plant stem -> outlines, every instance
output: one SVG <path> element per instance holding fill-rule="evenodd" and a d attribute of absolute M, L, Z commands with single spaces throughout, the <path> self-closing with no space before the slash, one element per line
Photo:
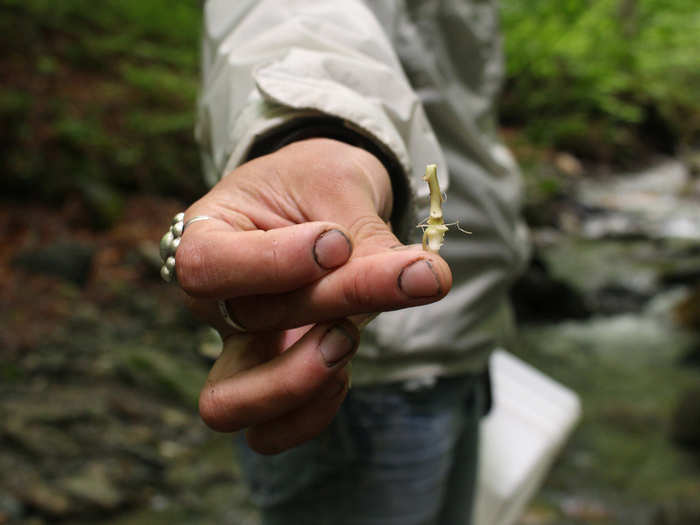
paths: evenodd
<path fill-rule="evenodd" d="M 442 210 L 442 196 L 437 175 L 437 167 L 434 163 L 426 167 L 426 171 L 423 179 L 428 183 L 430 194 L 430 215 L 426 222 L 427 226 L 424 229 L 422 242 L 424 250 L 437 254 L 444 241 L 444 236 L 448 229 L 444 222 Z"/>

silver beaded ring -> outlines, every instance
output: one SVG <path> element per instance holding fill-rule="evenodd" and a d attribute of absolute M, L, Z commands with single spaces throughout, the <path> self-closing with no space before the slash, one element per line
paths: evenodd
<path fill-rule="evenodd" d="M 205 215 L 193 217 L 184 223 L 184 213 L 180 212 L 173 217 L 170 228 L 162 238 L 160 242 L 160 256 L 163 264 L 160 271 L 161 277 L 167 282 L 176 282 L 176 263 L 175 256 L 184 232 L 189 225 L 195 222 L 213 218 Z M 224 300 L 218 300 L 217 302 L 221 315 L 227 324 L 239 332 L 246 332 L 245 328 L 236 322 L 231 315 Z"/>
<path fill-rule="evenodd" d="M 213 218 L 203 215 L 193 217 L 184 224 L 184 213 L 180 212 L 173 217 L 170 228 L 161 239 L 160 244 L 160 256 L 163 264 L 160 271 L 161 277 L 167 282 L 176 282 L 176 273 L 175 269 L 176 263 L 175 256 L 185 229 L 194 222 Z"/>

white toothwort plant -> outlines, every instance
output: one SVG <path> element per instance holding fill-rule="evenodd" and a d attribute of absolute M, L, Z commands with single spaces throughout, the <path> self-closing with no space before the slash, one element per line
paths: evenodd
<path fill-rule="evenodd" d="M 437 173 L 437 165 L 431 164 L 426 166 L 426 171 L 423 178 L 428 184 L 430 196 L 430 213 L 428 218 L 417 226 L 423 229 L 422 245 L 424 250 L 434 253 L 439 253 L 440 248 L 443 244 L 445 235 L 449 229 L 449 226 L 455 225 L 460 231 L 466 234 L 472 233 L 461 228 L 458 222 L 445 224 L 443 216 L 442 203 L 445 200 L 440 189 Z"/>
<path fill-rule="evenodd" d="M 423 228 L 422 246 L 424 251 L 428 251 L 437 254 L 444 242 L 444 237 L 450 226 L 454 225 L 462 232 L 469 235 L 471 232 L 465 230 L 460 227 L 458 222 L 445 224 L 442 209 L 442 203 L 445 199 L 441 192 L 437 175 L 437 164 L 426 165 L 426 171 L 423 179 L 428 183 L 430 195 L 430 216 L 416 227 Z M 362 329 L 379 315 L 379 313 L 374 313 L 369 315 L 362 320 L 358 326 L 358 328 Z M 348 363 L 347 367 L 349 380 L 348 387 L 349 389 L 352 383 L 351 368 L 352 363 Z"/>
<path fill-rule="evenodd" d="M 422 246 L 424 250 L 434 253 L 438 253 L 444 241 L 445 234 L 448 230 L 448 226 L 445 225 L 442 209 L 443 196 L 440 190 L 439 183 L 437 176 L 437 165 L 431 164 L 426 167 L 425 174 L 423 178 L 428 184 L 430 195 L 430 212 L 429 216 L 424 222 L 419 225 L 423 230 Z"/>
<path fill-rule="evenodd" d="M 437 164 L 426 165 L 426 171 L 423 179 L 428 183 L 430 195 L 430 216 L 416 226 L 423 230 L 422 246 L 424 251 L 428 251 L 437 254 L 444 242 L 444 237 L 450 226 L 454 225 L 462 232 L 469 235 L 471 232 L 462 229 L 457 222 L 445 224 L 442 209 L 442 203 L 445 199 L 441 192 L 437 175 Z M 370 322 L 377 317 L 378 313 L 368 315 L 359 325 L 359 328 L 363 328 Z"/>

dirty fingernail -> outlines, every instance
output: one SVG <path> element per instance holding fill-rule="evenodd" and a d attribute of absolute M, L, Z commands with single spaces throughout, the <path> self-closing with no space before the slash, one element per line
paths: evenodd
<path fill-rule="evenodd" d="M 318 265 L 325 269 L 330 269 L 341 265 L 349 258 L 352 251 L 352 245 L 350 239 L 342 232 L 336 229 L 332 229 L 321 234 L 316 241 L 313 248 L 313 256 Z"/>
<path fill-rule="evenodd" d="M 417 298 L 434 296 L 440 293 L 441 289 L 437 275 L 429 260 L 419 260 L 404 268 L 398 278 L 398 285 L 400 289 L 410 297 Z"/>
<path fill-rule="evenodd" d="M 340 361 L 347 355 L 352 352 L 355 346 L 355 341 L 347 331 L 342 327 L 338 325 L 328 330 L 322 339 L 319 346 L 319 350 L 327 366 L 332 367 Z"/>

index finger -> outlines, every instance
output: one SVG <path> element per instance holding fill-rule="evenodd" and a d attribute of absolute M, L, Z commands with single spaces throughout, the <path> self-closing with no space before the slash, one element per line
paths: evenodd
<path fill-rule="evenodd" d="M 348 260 L 353 248 L 349 235 L 341 226 L 328 222 L 310 222 L 267 230 L 236 231 L 223 221 L 211 220 L 193 223 L 184 233 L 176 254 L 176 272 L 179 284 L 190 296 L 206 298 L 227 298 L 258 294 L 280 293 L 293 290 L 313 282 Z"/>

